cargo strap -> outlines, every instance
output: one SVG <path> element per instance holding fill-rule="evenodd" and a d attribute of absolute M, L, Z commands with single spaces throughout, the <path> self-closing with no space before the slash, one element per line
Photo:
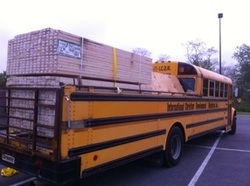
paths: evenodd
<path fill-rule="evenodd" d="M 118 86 L 116 85 L 117 75 L 117 59 L 116 48 L 113 47 L 113 73 L 114 87 Z"/>

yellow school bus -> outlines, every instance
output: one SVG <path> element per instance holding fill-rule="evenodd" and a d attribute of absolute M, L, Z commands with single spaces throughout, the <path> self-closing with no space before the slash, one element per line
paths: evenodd
<path fill-rule="evenodd" d="M 68 183 L 137 159 L 152 155 L 160 159 L 163 166 L 171 167 L 177 165 L 181 159 L 184 143 L 200 136 L 221 129 L 230 134 L 234 134 L 236 130 L 236 112 L 232 105 L 232 81 L 226 77 L 190 64 L 179 62 L 159 62 L 153 64 L 153 78 L 160 77 L 158 85 L 154 79 L 152 84 L 137 90 L 94 86 L 74 85 L 65 85 L 60 88 L 19 87 L 19 88 L 8 87 L 3 90 L 7 93 L 1 98 L 6 100 L 5 113 L 1 113 L 1 118 L 6 118 L 6 123 L 0 123 L 0 163 L 34 175 L 57 184 Z M 22 91 L 23 98 L 17 92 Z M 32 129 L 26 127 L 32 125 Z"/>

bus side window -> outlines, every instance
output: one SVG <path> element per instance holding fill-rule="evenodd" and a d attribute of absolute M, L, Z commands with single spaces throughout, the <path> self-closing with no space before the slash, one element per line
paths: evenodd
<path fill-rule="evenodd" d="M 224 97 L 227 98 L 228 96 L 228 86 L 229 85 L 225 84 L 225 92 Z"/>
<path fill-rule="evenodd" d="M 209 96 L 214 96 L 215 82 L 211 80 L 210 81 L 209 94 Z"/>
<path fill-rule="evenodd" d="M 219 93 L 220 83 L 216 81 L 215 84 L 215 97 L 219 97 Z"/>
<path fill-rule="evenodd" d="M 208 79 L 203 79 L 203 96 L 208 96 Z"/>
<path fill-rule="evenodd" d="M 224 88 L 225 84 L 223 83 L 221 83 L 220 90 L 220 97 L 224 97 Z"/>

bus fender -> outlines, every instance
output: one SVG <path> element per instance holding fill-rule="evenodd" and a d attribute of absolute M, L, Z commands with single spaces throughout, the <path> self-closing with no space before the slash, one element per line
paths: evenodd
<path fill-rule="evenodd" d="M 167 137 L 166 143 L 166 147 L 164 151 L 163 152 L 163 166 L 172 167 L 176 166 L 179 162 L 181 158 L 183 149 L 184 139 L 184 135 L 182 127 L 181 127 L 178 125 L 173 125 L 171 128 L 169 133 Z"/>

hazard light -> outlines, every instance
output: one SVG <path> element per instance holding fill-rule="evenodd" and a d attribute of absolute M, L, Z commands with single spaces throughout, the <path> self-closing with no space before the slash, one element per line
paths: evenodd
<path fill-rule="evenodd" d="M 185 68 L 183 67 L 179 67 L 179 71 L 178 69 L 179 74 L 181 74 L 185 72 Z"/>

